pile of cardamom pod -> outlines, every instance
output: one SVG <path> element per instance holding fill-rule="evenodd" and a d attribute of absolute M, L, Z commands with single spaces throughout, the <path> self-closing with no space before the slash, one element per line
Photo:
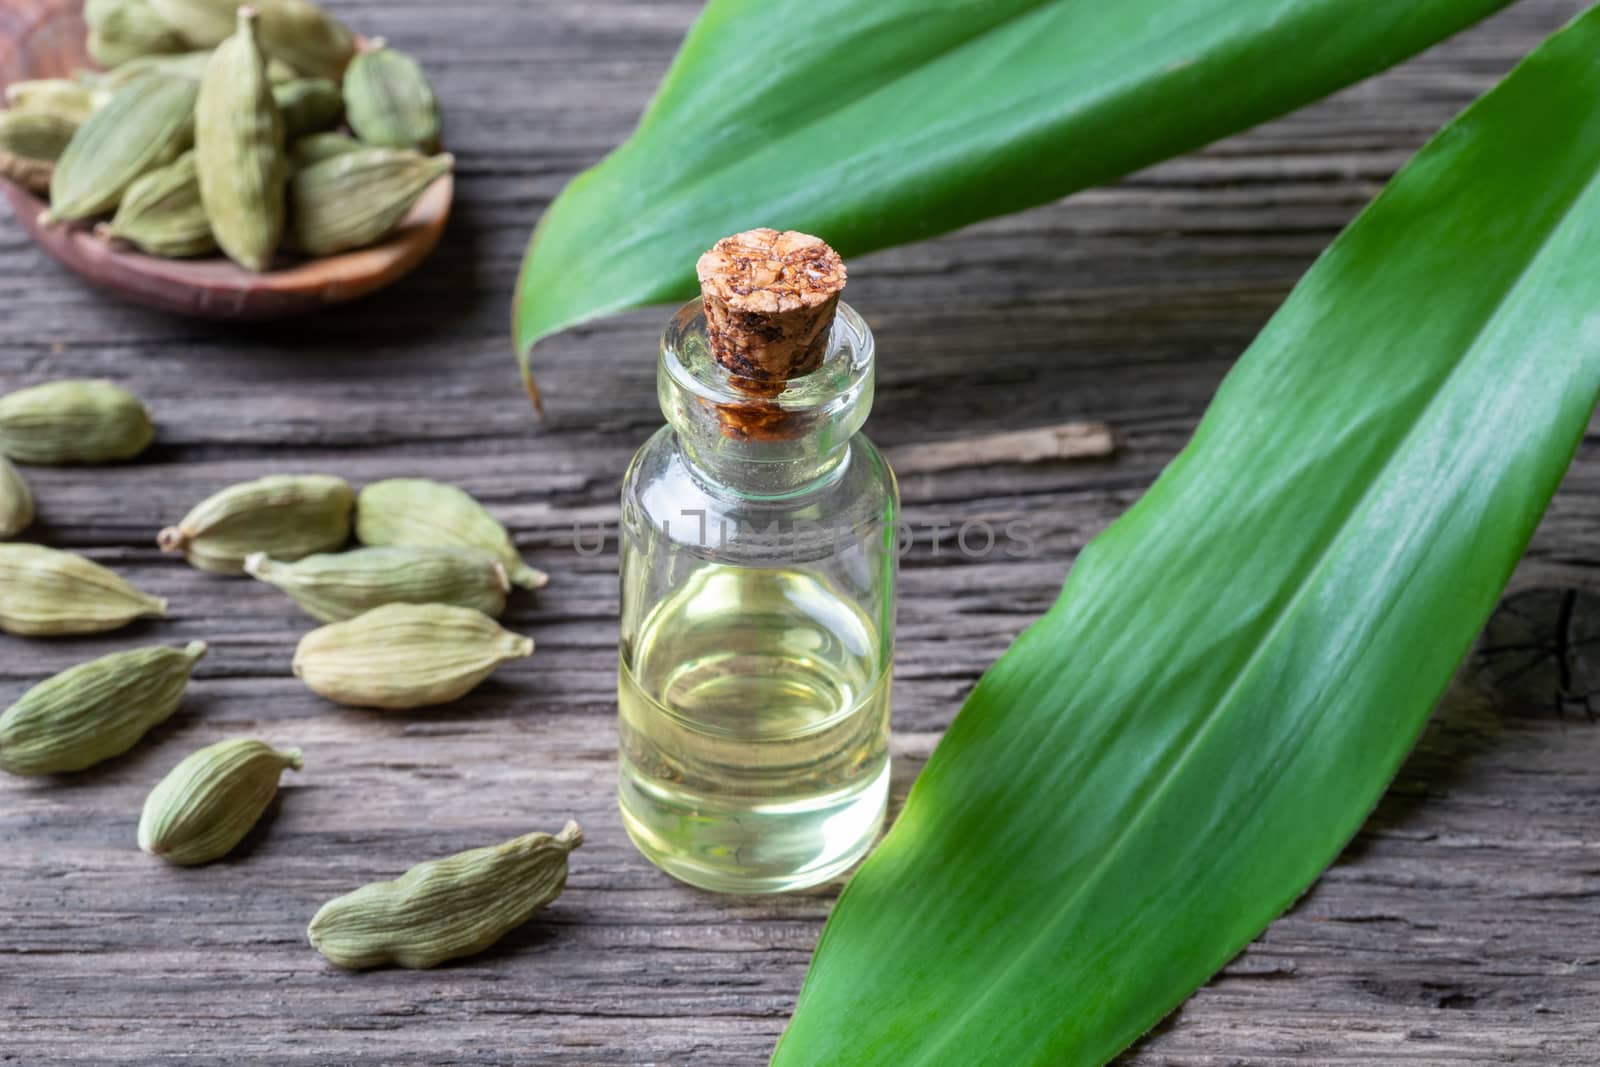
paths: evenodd
<path fill-rule="evenodd" d="M 0 175 L 49 197 L 46 224 L 100 220 L 96 234 L 166 258 L 196 257 L 221 252 L 249 271 L 267 271 L 281 255 L 326 256 L 372 244 L 392 232 L 431 183 L 452 170 L 453 157 L 438 153 L 441 119 L 433 90 L 417 62 L 378 39 L 363 43 L 345 26 L 307 0 L 264 0 L 239 8 L 234 0 L 88 0 L 88 54 L 108 70 L 12 84 L 6 91 L 7 109 L 0 112 Z"/>
<path fill-rule="evenodd" d="M 389 479 L 356 490 L 335 475 L 279 475 L 222 488 L 156 537 L 158 546 L 205 572 L 253 576 L 282 590 L 322 625 L 302 637 L 291 668 L 313 691 L 339 704 L 410 709 L 447 702 L 465 695 L 504 662 L 531 655 L 534 642 L 497 624 L 513 585 L 540 589 L 549 579 L 523 561 L 505 527 L 461 488 L 422 479 Z M 15 464 L 103 464 L 132 459 L 152 444 L 156 428 L 141 400 L 111 382 L 68 380 L 31 387 L 0 397 L 0 631 L 29 638 L 107 632 L 145 617 L 166 617 L 167 601 L 140 591 L 111 570 L 76 553 L 10 540 L 32 525 L 35 499 Z M 559 834 L 530 833 L 499 845 L 418 864 L 397 880 L 370 884 L 325 904 L 310 922 L 309 940 L 332 963 L 352 969 L 391 963 L 422 968 L 485 949 L 557 896 L 566 882 L 567 855 L 583 841 L 578 825 L 570 822 Z M 123 754 L 174 713 L 208 644 L 195 640 L 180 650 L 159 645 L 117 652 L 76 665 L 33 686 L 0 715 L 0 770 L 21 776 L 71 773 Z M 178 763 L 148 796 L 138 824 L 139 847 L 175 865 L 201 864 L 220 858 L 242 841 L 273 800 L 282 770 L 303 767 L 300 749 L 280 751 L 256 739 L 229 739 L 199 750 Z"/>

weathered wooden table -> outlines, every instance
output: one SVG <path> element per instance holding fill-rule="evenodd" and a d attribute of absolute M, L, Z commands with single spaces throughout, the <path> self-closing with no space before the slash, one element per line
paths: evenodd
<path fill-rule="evenodd" d="M 439 82 L 460 167 L 456 217 L 432 262 L 390 292 L 310 321 L 240 328 L 181 321 L 106 302 L 41 256 L 10 219 L 0 223 L 0 388 L 87 374 L 121 380 L 146 397 L 162 430 L 146 460 L 117 470 L 29 470 L 42 507 L 34 536 L 107 562 L 173 603 L 173 619 L 93 640 L 0 641 L 0 689 L 6 702 L 44 674 L 135 642 L 212 642 L 183 710 L 128 756 L 65 781 L 0 781 L 0 1062 L 375 1064 L 758 1063 L 782 1029 L 836 887 L 783 898 L 721 898 L 675 884 L 633 852 L 614 812 L 615 537 L 597 557 L 573 549 L 616 520 L 617 483 L 629 454 L 659 422 L 653 387 L 658 308 L 559 337 L 540 353 L 551 419 L 536 427 L 517 387 L 507 334 L 508 298 L 529 228 L 564 182 L 624 137 L 697 9 L 695 2 L 338 3 L 348 20 L 417 53 Z M 1222 375 L 1314 257 L 1424 138 L 1581 6 L 1574 0 L 1530 0 L 1389 74 L 1243 137 L 1061 204 L 853 264 L 850 298 L 874 323 L 882 357 L 872 435 L 890 448 L 1080 418 L 1109 420 L 1126 442 L 1115 461 L 958 470 L 905 478 L 906 515 L 920 535 L 904 566 L 894 712 L 900 797 L 980 672 L 1053 598 L 1077 550 L 1133 501 L 1183 443 Z M 1140 1064 L 1594 1063 L 1600 1056 L 1600 728 L 1585 701 L 1596 616 L 1583 586 L 1600 562 L 1600 451 L 1590 439 L 1536 537 L 1496 643 L 1513 651 L 1477 657 L 1357 842 L 1301 903 L 1126 1058 Z M 461 483 L 507 519 L 530 558 L 556 575 L 545 593 L 517 599 L 508 619 L 540 648 L 455 707 L 408 714 L 343 711 L 312 696 L 289 676 L 290 653 L 308 622 L 271 588 L 208 578 L 156 553 L 153 534 L 215 488 L 272 471 L 313 470 L 355 480 L 417 474 Z M 559 824 L 571 815 L 588 829 L 565 895 L 544 915 L 485 956 L 430 972 L 337 973 L 305 944 L 304 925 L 322 900 L 423 858 Z M 307 760 L 269 821 L 235 857 L 204 869 L 168 870 L 134 848 L 136 816 L 146 790 L 187 751 L 241 733 L 304 747 Z M 1032 557 L 964 558 L 954 528 L 967 519 L 1026 520 L 1038 538 Z"/>

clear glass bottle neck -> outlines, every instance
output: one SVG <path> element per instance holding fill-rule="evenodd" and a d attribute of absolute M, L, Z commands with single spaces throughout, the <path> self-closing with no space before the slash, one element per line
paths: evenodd
<path fill-rule="evenodd" d="M 658 380 L 659 404 L 690 466 L 708 482 L 748 496 L 779 497 L 803 491 L 832 476 L 848 458 L 848 444 L 868 416 L 873 397 L 874 343 L 870 329 L 854 310 L 840 302 L 823 361 L 815 372 L 790 380 L 768 397 L 752 391 L 717 363 L 710 352 L 702 303 L 697 299 L 680 308 L 662 335 Z"/>

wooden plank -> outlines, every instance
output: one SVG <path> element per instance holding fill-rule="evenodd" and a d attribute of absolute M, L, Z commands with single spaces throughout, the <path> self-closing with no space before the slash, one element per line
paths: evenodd
<path fill-rule="evenodd" d="M 631 850 L 614 811 L 615 536 L 593 557 L 573 548 L 616 523 L 616 485 L 630 453 L 657 426 L 653 358 L 662 309 L 623 315 L 552 340 L 537 354 L 551 418 L 535 426 L 517 387 L 505 320 L 513 279 L 532 222 L 565 180 L 625 136 L 699 5 L 689 2 L 471 0 L 458 4 L 336 2 L 353 24 L 416 53 L 438 80 L 459 171 L 454 218 L 435 257 L 388 293 L 302 322 L 242 327 L 179 320 L 107 302 L 48 262 L 11 219 L 0 221 L 0 389 L 67 375 L 108 375 L 146 396 L 162 427 L 158 446 L 138 464 L 103 470 L 29 470 L 47 542 L 83 550 L 174 602 L 171 621 L 64 643 L 0 638 L 0 690 L 9 698 L 46 673 L 134 642 L 212 642 L 184 709 L 127 757 L 64 782 L 0 781 L 0 1063 L 557 1064 L 760 1063 L 783 1027 L 837 885 L 780 899 L 716 897 L 674 884 Z M 890 450 L 1089 419 L 1115 427 L 1120 449 L 1112 459 L 909 472 L 902 486 L 915 541 L 904 562 L 895 701 L 898 798 L 984 667 L 1053 599 L 1076 552 L 1134 499 L 1182 445 L 1223 373 L 1320 249 L 1427 135 L 1582 5 L 1568 0 L 1530 0 L 1391 73 L 1254 132 L 1054 206 L 853 263 L 849 300 L 870 318 L 883 356 L 871 435 Z M 1125 1060 L 1140 1064 L 1592 1063 L 1600 1033 L 1600 730 L 1578 705 L 1516 703 L 1469 671 L 1357 842 L 1314 891 Z M 409 473 L 456 481 L 508 520 L 531 561 L 556 575 L 548 590 L 516 598 L 507 620 L 540 647 L 456 707 L 398 714 L 336 709 L 287 676 L 294 640 L 312 624 L 270 588 L 197 574 L 154 550 L 153 535 L 202 496 L 235 480 L 287 470 L 327 470 L 361 482 Z M 587 828 L 567 892 L 546 915 L 485 956 L 424 973 L 338 974 L 304 944 L 303 926 L 322 900 L 429 856 L 560 823 L 571 815 Z M 167 870 L 133 848 L 137 811 L 148 788 L 189 750 L 243 733 L 306 750 L 271 819 L 233 859 L 201 870 Z M 1519 574 L 1519 589 L 1580 589 L 1600 559 L 1600 449 L 1586 441 Z M 1026 530 L 1025 551 L 962 552 L 962 524 Z"/>

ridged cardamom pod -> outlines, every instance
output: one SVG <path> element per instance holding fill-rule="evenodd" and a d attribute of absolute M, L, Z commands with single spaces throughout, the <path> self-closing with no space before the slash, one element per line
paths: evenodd
<path fill-rule="evenodd" d="M 187 78 L 196 83 L 200 82 L 213 51 L 212 47 L 170 55 L 153 55 L 136 58 L 102 74 L 94 75 L 93 88 L 102 93 L 117 91 L 138 80 L 152 74 Z M 87 76 L 81 71 L 80 78 Z"/>
<path fill-rule="evenodd" d="M 86 0 L 84 16 L 88 29 L 87 50 L 91 58 L 103 67 L 112 68 L 133 59 L 148 55 L 181 53 L 188 47 L 187 42 L 153 10 L 148 0 Z"/>
<path fill-rule="evenodd" d="M 426 545 L 475 549 L 490 554 L 502 562 L 513 584 L 531 590 L 548 585 L 549 576 L 523 562 L 506 528 L 469 494 L 455 486 L 424 479 L 390 479 L 370 484 L 359 493 L 356 512 L 356 539 L 367 545 Z"/>
<path fill-rule="evenodd" d="M 257 0 L 254 6 L 260 10 L 260 39 L 264 50 L 306 76 L 339 79 L 355 50 L 355 38 L 349 29 L 314 4 L 301 0 Z M 234 32 L 236 0 L 150 0 L 154 9 L 197 47 L 216 46 Z"/>
<path fill-rule="evenodd" d="M 70 143 L 78 128 L 77 122 L 53 113 L 14 109 L 0 111 L 0 175 L 34 192 L 43 193 L 48 191 L 58 159 Z"/>
<path fill-rule="evenodd" d="M 407 149 L 364 148 L 335 156 L 296 172 L 290 183 L 290 237 L 296 248 L 312 256 L 325 256 L 369 245 L 392 233 L 430 184 L 451 171 L 454 157 L 445 154 L 427 158 Z"/>
<path fill-rule="evenodd" d="M 144 175 L 129 187 L 111 222 L 97 226 L 94 233 L 105 239 L 122 239 L 153 255 L 176 258 L 206 255 L 218 247 L 200 196 L 195 154 L 192 150 L 184 154 L 172 163 Z"/>
<path fill-rule="evenodd" d="M 510 583 L 502 563 L 491 556 L 474 550 L 437 547 L 399 546 L 367 548 L 307 557 L 296 562 L 279 562 L 257 552 L 244 561 L 247 573 L 284 591 L 306 612 L 323 623 L 351 619 L 377 607 L 393 603 L 444 604 L 473 609 L 496 618 L 503 612 Z"/>
<path fill-rule="evenodd" d="M 219 45 L 207 66 L 196 105 L 195 136 L 200 192 L 217 243 L 232 260 L 251 271 L 266 271 L 282 237 L 284 224 L 284 186 L 287 175 L 283 122 L 272 94 L 265 58 L 256 38 L 258 16 L 255 7 L 238 8 L 238 32 Z"/>
<path fill-rule="evenodd" d="M 344 112 L 344 102 L 338 86 L 326 78 L 304 78 L 274 85 L 272 89 L 273 96 L 283 118 L 286 138 L 293 139 L 309 133 L 329 130 L 339 124 Z"/>
<path fill-rule="evenodd" d="M 195 506 L 181 522 L 160 532 L 157 545 L 166 553 L 182 552 L 197 569 L 226 574 L 243 574 L 245 558 L 261 551 L 275 558 L 290 560 L 339 548 L 349 541 L 354 492 L 345 480 L 329 475 L 275 475 L 225 488 Z"/>
<path fill-rule="evenodd" d="M 281 59 L 304 75 L 339 80 L 356 50 L 356 38 L 350 30 L 318 6 L 305 0 L 263 0 L 263 39 L 270 54 Z"/>
<path fill-rule="evenodd" d="M 459 698 L 481 683 L 502 663 L 533 654 L 533 639 L 507 631 L 486 615 L 475 610 L 439 604 L 389 604 L 349 620 L 326 625 L 302 637 L 293 660 L 293 673 L 321 696 L 344 705 L 393 709 L 408 709 L 445 703 Z"/>
<path fill-rule="evenodd" d="M 149 445 L 157 432 L 144 406 L 133 394 L 109 381 L 65 379 L 23 389 L 0 398 L 0 453 L 23 463 L 50 465 L 111 462 L 135 457 Z"/>
<path fill-rule="evenodd" d="M 345 134 L 336 132 L 317 132 L 300 137 L 293 142 L 289 152 L 292 170 L 296 172 L 316 163 L 362 148 L 362 143 Z"/>
<path fill-rule="evenodd" d="M 312 919 L 307 932 L 312 945 L 334 965 L 348 969 L 363 969 L 392 963 L 407 968 L 428 968 L 449 960 L 482 952 L 556 898 L 565 886 L 569 853 L 581 845 L 584 837 L 578 823 L 569 821 L 559 834 L 531 833 L 496 846 L 475 849 L 416 865 L 397 880 L 371 883 L 325 904 Z"/>
<path fill-rule="evenodd" d="M 79 123 L 52 112 L 12 108 L 0 112 L 0 150 L 18 154 L 30 159 L 53 161 L 59 159 L 79 127 Z"/>
<path fill-rule="evenodd" d="M 142 593 L 112 571 L 78 554 L 31 544 L 0 544 L 0 630 L 22 636 L 59 636 L 96 633 L 116 629 L 144 616 L 165 616 L 166 600 Z"/>
<path fill-rule="evenodd" d="M 19 776 L 77 771 L 124 753 L 177 709 L 194 665 L 207 652 L 205 642 L 195 641 L 182 650 L 158 646 L 110 654 L 65 670 L 30 689 L 0 717 L 0 769 Z"/>
<path fill-rule="evenodd" d="M 97 106 L 95 92 L 72 78 L 48 78 L 20 81 L 6 87 L 5 96 L 8 106 L 15 110 L 54 115 L 78 125 L 87 120 Z"/>
<path fill-rule="evenodd" d="M 276 794 L 281 773 L 286 768 L 300 770 L 303 763 L 300 750 L 278 751 L 258 740 L 226 740 L 202 749 L 183 759 L 147 796 L 138 827 L 139 848 L 172 864 L 188 866 L 208 863 L 225 855 L 241 841 L 260 818 Z"/>
<path fill-rule="evenodd" d="M 34 504 L 31 492 L 27 484 L 13 464 L 5 456 L 0 456 L 0 538 L 14 537 L 30 526 L 34 518 Z"/>
<path fill-rule="evenodd" d="M 372 41 L 355 56 L 345 74 L 344 89 L 350 126 L 361 140 L 371 145 L 432 151 L 439 146 L 441 129 L 439 108 L 432 88 L 420 65 L 411 56 L 388 47 L 381 37 Z"/>
<path fill-rule="evenodd" d="M 172 161 L 193 143 L 197 84 L 186 78 L 152 74 L 138 79 L 118 91 L 82 125 L 57 162 L 50 186 L 51 207 L 44 217 L 46 222 L 83 218 L 112 211 L 129 185 L 143 173 Z"/>

